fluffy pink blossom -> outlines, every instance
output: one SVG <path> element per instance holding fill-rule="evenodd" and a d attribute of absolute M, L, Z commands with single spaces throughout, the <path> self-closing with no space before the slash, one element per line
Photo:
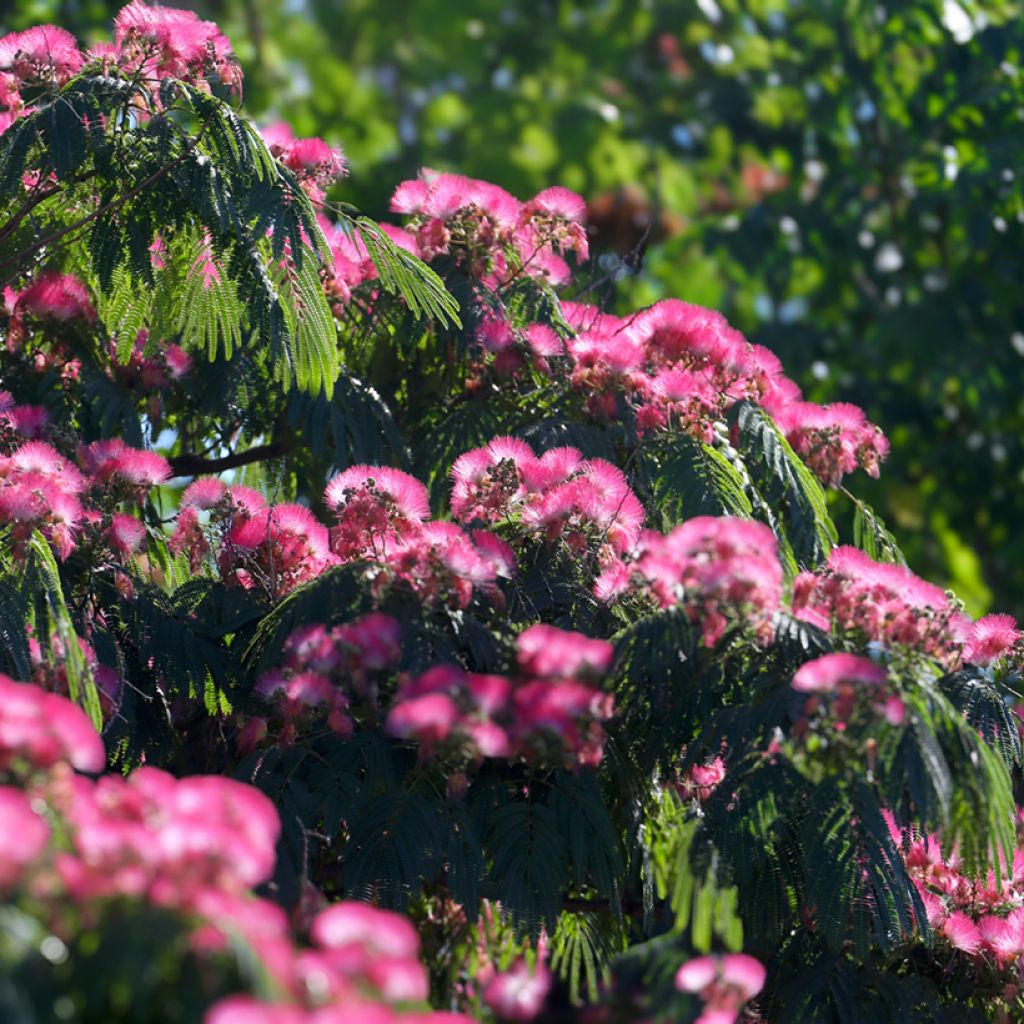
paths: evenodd
<path fill-rule="evenodd" d="M 324 500 L 336 517 L 338 523 L 331 531 L 331 548 L 338 556 L 345 560 L 383 553 L 398 538 L 418 531 L 419 525 L 429 517 L 429 499 L 425 486 L 409 474 L 386 467 L 356 465 L 335 476 L 326 487 Z"/>
<path fill-rule="evenodd" d="M 711 647 L 721 638 L 730 620 L 741 622 L 752 628 L 762 642 L 767 642 L 773 634 L 772 618 L 782 599 L 782 569 L 777 556 L 777 543 L 770 529 L 763 524 L 738 518 L 702 516 L 687 521 L 665 536 L 647 530 L 623 562 L 611 562 L 595 585 L 595 593 L 606 599 L 617 597 L 630 586 L 646 594 L 660 606 L 682 605 L 692 621 L 700 623 L 705 644 Z"/>
<path fill-rule="evenodd" d="M 57 321 L 62 323 L 78 318 L 92 322 L 95 318 L 95 312 L 86 287 L 75 276 L 47 270 L 40 273 L 33 282 L 18 294 L 14 303 L 14 316 L 19 319 L 27 314 L 40 319 Z"/>
<path fill-rule="evenodd" d="M 842 683 L 863 684 L 869 686 L 877 686 L 885 683 L 887 676 L 885 669 L 868 659 L 845 653 L 830 653 L 807 662 L 794 675 L 792 683 L 794 689 L 803 692 L 814 692 L 825 693 L 834 692 Z"/>
<path fill-rule="evenodd" d="M 818 574 L 802 573 L 793 583 L 793 607 L 797 616 L 841 632 L 856 631 L 867 640 L 880 642 L 886 645 L 914 648 L 947 664 L 956 663 L 970 624 L 940 588 L 921 579 L 905 567 L 876 562 L 855 548 L 840 545 L 831 552 L 824 568 Z"/>
<path fill-rule="evenodd" d="M 23 759 L 33 768 L 47 768 L 60 762 L 66 762 L 81 772 L 101 772 L 107 762 L 103 742 L 83 710 L 64 697 L 43 691 L 32 685 L 18 683 L 0 673 L 0 766 L 7 770 L 18 759 Z"/>
<path fill-rule="evenodd" d="M 114 18 L 115 40 L 119 49 L 117 59 L 128 67 L 144 69 L 159 77 L 173 77 L 195 82 L 216 74 L 228 88 L 239 88 L 241 81 L 241 74 L 229 42 L 214 23 L 201 20 L 194 12 L 172 8 L 148 5 L 138 0 L 133 0 Z"/>
<path fill-rule="evenodd" d="M 21 791 L 7 786 L 0 786 L 0 892 L 17 883 L 25 871 L 39 856 L 47 844 L 50 833 L 49 825 L 33 808 L 29 797 Z"/>
<path fill-rule="evenodd" d="M 230 580 L 247 587 L 257 583 L 276 598 L 282 596 L 302 583 L 312 579 L 336 561 L 330 550 L 328 531 L 307 508 L 292 503 L 259 508 L 249 516 L 235 516 L 220 558 L 222 573 Z"/>
<path fill-rule="evenodd" d="M 121 513 L 113 515 L 108 535 L 113 550 L 120 555 L 129 555 L 135 553 L 145 540 L 147 533 L 145 525 L 133 516 Z"/>
<path fill-rule="evenodd" d="M 14 94 L 6 99 L 6 104 L 15 108 L 19 106 L 16 90 L 21 86 L 49 83 L 63 85 L 82 68 L 83 57 L 73 36 L 64 29 L 53 25 L 39 25 L 20 32 L 14 32 L 0 38 L 0 72 L 11 75 Z"/>
<path fill-rule="evenodd" d="M 523 631 L 517 639 L 517 661 L 521 672 L 526 675 L 547 678 L 560 678 L 603 675 L 609 667 L 614 653 L 613 645 L 606 641 L 587 638 L 580 633 L 568 632 L 543 624 L 537 624 Z"/>
<path fill-rule="evenodd" d="M 454 736 L 454 749 L 470 751 L 476 758 L 521 756 L 531 759 L 560 759 L 568 766 L 599 763 L 603 753 L 603 723 L 614 714 L 614 698 L 597 687 L 595 677 L 605 673 L 612 655 L 612 645 L 539 624 L 520 635 L 518 669 L 515 677 L 467 673 L 454 665 L 439 665 L 401 684 L 387 722 L 393 734 L 420 740 L 428 757 L 438 744 Z"/>
<path fill-rule="evenodd" d="M 1008 654 L 1021 639 L 1022 634 L 1012 616 L 1004 614 L 989 614 L 978 620 L 969 629 L 963 657 L 965 662 L 981 666 L 986 666 Z"/>
<path fill-rule="evenodd" d="M 512 1021 L 530 1021 L 540 1013 L 552 983 L 550 972 L 542 962 L 538 962 L 532 970 L 524 959 L 520 959 L 506 972 L 495 976 L 487 985 L 483 993 L 484 1001 L 500 1019 Z"/>
<path fill-rule="evenodd" d="M 765 968 L 757 959 L 744 954 L 727 954 L 723 956 L 703 956 L 683 964 L 676 973 L 675 983 L 678 990 L 699 995 L 704 1002 L 704 1011 L 699 1019 L 704 1024 L 731 1024 L 736 1020 L 743 1005 L 761 991 L 767 978 Z"/>

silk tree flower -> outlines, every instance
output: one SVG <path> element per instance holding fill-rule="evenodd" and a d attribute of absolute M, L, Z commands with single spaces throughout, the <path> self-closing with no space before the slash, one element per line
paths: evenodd
<path fill-rule="evenodd" d="M 0 673 L 0 769 L 10 771 L 22 760 L 31 769 L 45 769 L 59 763 L 67 763 L 80 772 L 101 772 L 106 765 L 106 754 L 102 740 L 83 710 L 64 697 L 41 690 L 30 684 L 18 683 Z"/>
<path fill-rule="evenodd" d="M 214 23 L 202 20 L 192 11 L 150 5 L 134 0 L 119 12 L 114 21 L 116 50 L 112 58 L 125 69 L 144 71 L 160 78 L 178 78 L 197 84 L 208 76 L 216 75 L 228 88 L 239 89 L 241 84 L 241 73 L 229 42 Z"/>
<path fill-rule="evenodd" d="M 698 995 L 704 1002 L 704 1011 L 699 1019 L 704 1024 L 733 1024 L 738 1018 L 743 1005 L 759 993 L 763 988 L 766 978 L 765 968 L 757 959 L 744 954 L 727 954 L 723 956 L 702 956 L 684 963 L 675 974 L 675 985 L 678 990 Z"/>
<path fill-rule="evenodd" d="M 610 665 L 613 649 L 609 643 L 539 624 L 523 632 L 518 639 L 517 673 L 511 678 L 492 674 L 467 673 L 456 665 L 438 665 L 417 676 L 402 681 L 387 720 L 386 730 L 397 737 L 419 741 L 423 758 L 435 756 L 439 751 L 457 758 L 525 758 L 529 760 L 562 761 L 569 768 L 599 763 L 603 755 L 603 723 L 614 715 L 614 698 L 595 685 Z"/>
<path fill-rule="evenodd" d="M 967 663 L 985 667 L 1010 654 L 1021 639 L 1022 634 L 1012 616 L 1004 614 L 991 614 L 985 616 L 970 626 L 964 650 L 963 659 Z"/>
<path fill-rule="evenodd" d="M 638 538 L 646 514 L 620 469 L 600 459 L 585 460 L 576 448 L 556 448 L 537 457 L 530 446 L 518 438 L 501 437 L 461 455 L 453 464 L 452 512 L 462 522 L 480 521 L 495 523 L 518 515 L 520 526 L 552 542 L 563 541 L 577 554 L 593 550 L 599 557 L 628 549 Z"/>
<path fill-rule="evenodd" d="M 689 619 L 701 626 L 704 643 L 710 647 L 720 639 L 730 621 L 738 621 L 753 630 L 761 643 L 767 643 L 773 634 L 773 615 L 781 605 L 783 576 L 774 535 L 766 525 L 733 517 L 699 517 L 692 518 L 664 536 L 647 530 L 625 558 L 611 561 L 595 583 L 595 595 L 606 602 L 630 593 L 641 593 L 662 607 L 678 605 L 686 609 Z"/>
<path fill-rule="evenodd" d="M 793 582 L 793 608 L 797 616 L 828 629 L 834 628 L 841 632 L 856 631 L 868 641 L 875 641 L 886 647 L 902 647 L 916 649 L 948 666 L 956 665 L 971 624 L 942 589 L 919 578 L 905 567 L 876 562 L 858 549 L 841 545 L 830 553 L 823 569 L 818 574 L 802 573 Z"/>
<path fill-rule="evenodd" d="M 132 448 L 118 438 L 97 441 L 79 448 L 79 461 L 96 485 L 118 482 L 138 491 L 143 492 L 171 478 L 170 465 L 164 457 L 155 452 Z"/>
<path fill-rule="evenodd" d="M 888 675 L 885 668 L 866 658 L 843 652 L 825 654 L 803 664 L 794 675 L 792 682 L 793 689 L 799 692 L 835 698 L 830 705 L 838 721 L 837 729 L 844 729 L 858 699 L 863 697 L 872 701 L 875 708 L 891 725 L 898 726 L 904 721 L 905 705 L 897 695 L 884 693 Z M 818 702 L 812 699 L 807 703 L 808 713 L 817 709 Z"/>
<path fill-rule="evenodd" d="M 251 516 L 235 518 L 220 554 L 221 571 L 227 580 L 248 588 L 257 584 L 275 597 L 280 597 L 319 574 L 336 560 L 330 550 L 328 530 L 304 506 L 283 504 L 256 510 Z"/>
<path fill-rule="evenodd" d="M 283 122 L 278 122 L 263 129 L 262 134 L 272 155 L 296 174 L 300 184 L 316 203 L 324 199 L 324 190 L 346 174 L 346 162 L 341 149 L 331 145 L 318 138 L 296 138 L 289 125 Z"/>
<path fill-rule="evenodd" d="M 0 891 L 4 891 L 17 884 L 27 869 L 41 855 L 47 844 L 50 834 L 49 825 L 33 808 L 30 798 L 20 790 L 7 786 L 0 786 Z"/>
<path fill-rule="evenodd" d="M 324 499 L 336 518 L 337 524 L 331 531 L 331 549 L 341 558 L 345 560 L 373 554 L 383 554 L 391 543 L 403 536 L 414 532 L 429 516 L 429 501 L 426 486 L 405 472 L 385 467 L 356 465 L 335 476 L 326 487 Z"/>
<path fill-rule="evenodd" d="M 551 973 L 543 962 L 538 962 L 532 970 L 524 959 L 519 959 L 509 970 L 496 976 L 488 983 L 483 992 L 483 1000 L 500 1020 L 517 1021 L 531 1021 L 541 1012 L 552 983 Z"/>

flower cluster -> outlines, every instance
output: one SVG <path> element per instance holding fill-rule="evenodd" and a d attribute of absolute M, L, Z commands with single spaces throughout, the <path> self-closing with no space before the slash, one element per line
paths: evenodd
<path fill-rule="evenodd" d="M 860 467 L 874 477 L 878 478 L 880 464 L 888 454 L 889 444 L 879 428 L 868 421 L 862 409 L 849 403 L 838 403 L 822 406 L 806 402 L 795 402 L 773 410 L 775 420 L 795 450 L 818 477 L 831 486 L 837 486 L 843 477 Z"/>
<path fill-rule="evenodd" d="M 399 915 L 354 902 L 337 904 L 318 914 L 311 927 L 312 947 L 295 952 L 289 965 L 291 999 L 286 1002 L 268 1003 L 249 996 L 231 996 L 215 1005 L 205 1017 L 205 1024 L 344 1024 L 349 1021 L 385 1024 L 404 1019 L 417 1024 L 470 1024 L 469 1018 L 453 1013 L 417 1011 L 415 1004 L 424 1004 L 429 990 L 427 973 L 419 959 L 419 937 L 410 922 Z"/>
<path fill-rule="evenodd" d="M 698 995 L 704 1002 L 703 1012 L 693 1024 L 734 1024 L 743 1006 L 760 992 L 766 980 L 766 970 L 759 961 L 745 954 L 727 954 L 723 956 L 705 955 L 689 961 L 679 968 L 675 977 L 676 988 L 681 991 Z"/>
<path fill-rule="evenodd" d="M 494 523 L 514 517 L 521 528 L 544 536 L 549 541 L 562 540 L 576 556 L 596 549 L 603 561 L 626 552 L 637 542 L 644 520 L 644 510 L 620 469 L 601 459 L 585 459 L 577 449 L 568 447 L 552 449 L 538 458 L 528 444 L 516 438 L 500 437 L 459 457 L 453 465 L 452 513 L 458 521 Z"/>
<path fill-rule="evenodd" d="M 726 777 L 726 764 L 722 757 L 715 757 L 703 763 L 697 763 L 690 766 L 675 784 L 676 791 L 683 800 L 696 800 L 701 803 L 708 799 Z"/>
<path fill-rule="evenodd" d="M 470 272 L 496 285 L 521 271 L 509 265 L 503 250 L 509 248 L 516 253 L 518 268 L 528 276 L 543 277 L 558 285 L 568 282 L 572 272 L 560 254 L 573 250 L 580 261 L 588 258 L 588 241 L 583 223 L 586 207 L 581 197 L 562 187 L 548 188 L 524 204 L 499 186 L 483 181 L 424 169 L 418 179 L 402 182 L 393 193 L 391 211 L 411 217 L 407 230 L 416 238 L 418 255 L 427 260 L 448 252 L 462 260 Z"/>
<path fill-rule="evenodd" d="M 330 545 L 335 557 L 342 561 L 365 560 L 382 568 L 377 581 L 382 588 L 389 579 L 405 582 L 427 603 L 446 601 L 465 608 L 477 590 L 497 598 L 496 578 L 508 578 L 515 572 L 515 560 L 510 548 L 496 536 L 484 530 L 466 531 L 451 522 L 427 521 L 429 509 L 426 489 L 417 479 L 388 467 L 353 466 L 328 482 L 324 499 L 337 521 L 330 533 Z"/>
<path fill-rule="evenodd" d="M 118 357 L 116 343 L 111 340 L 107 375 L 122 387 L 134 388 L 141 394 L 158 393 L 165 390 L 174 382 L 182 380 L 192 370 L 192 358 L 180 345 L 173 343 L 163 346 L 155 346 L 148 356 L 149 333 L 142 329 L 138 334 L 131 352 L 125 363 Z M 151 405 L 150 410 L 151 420 L 158 419 L 153 415 L 155 408 Z"/>
<path fill-rule="evenodd" d="M 55 776 L 48 788 L 48 798 L 70 827 L 72 852 L 57 856 L 56 868 L 68 892 L 77 900 L 116 895 L 142 896 L 160 905 L 191 908 L 199 894 L 211 889 L 236 896 L 265 881 L 272 875 L 279 824 L 276 812 L 269 799 L 253 787 L 221 776 L 193 776 L 179 780 L 157 768 L 141 767 L 127 777 L 106 774 L 95 781 L 79 775 Z"/>
<path fill-rule="evenodd" d="M 192 11 L 150 5 L 133 0 L 114 17 L 115 41 L 113 45 L 101 44 L 90 51 L 90 56 L 130 73 L 142 73 L 150 77 L 179 79 L 201 87 L 208 85 L 208 79 L 216 76 L 223 85 L 237 91 L 241 88 L 242 75 L 230 43 L 214 23 L 202 20 Z"/>
<path fill-rule="evenodd" d="M 101 772 L 106 765 L 106 755 L 102 741 L 84 712 L 64 697 L 43 691 L 34 685 L 19 683 L 0 673 L 0 771 L 46 769 L 62 761 L 83 772 Z"/>
<path fill-rule="evenodd" d="M 10 120 L 24 109 L 25 103 L 22 93 L 26 88 L 63 85 L 81 69 L 84 59 L 73 36 L 62 28 L 51 25 L 41 25 L 0 37 L 0 133 L 10 124 Z M 5 109 L 8 117 L 6 124 L 3 119 Z"/>
<path fill-rule="evenodd" d="M 831 552 L 824 568 L 818 573 L 801 573 L 793 583 L 793 607 L 797 616 L 826 630 L 834 629 L 839 633 L 853 632 L 869 642 L 878 642 L 888 648 L 903 647 L 915 649 L 949 666 L 956 663 L 971 623 L 940 588 L 923 580 L 904 567 L 876 562 L 862 552 L 849 546 L 839 546 Z"/>
<path fill-rule="evenodd" d="M 29 780 L 32 790 L 0 785 L 0 891 L 31 884 L 36 912 L 54 915 L 48 926 L 59 931 L 70 907 L 80 909 L 94 920 L 107 899 L 138 900 L 180 913 L 192 925 L 191 948 L 201 954 L 225 949 L 231 936 L 242 935 L 282 994 L 280 1003 L 263 1003 L 248 996 L 230 996 L 209 1009 L 207 1024 L 235 1021 L 326 1022 L 352 1019 L 389 1021 L 403 1015 L 403 1007 L 426 1002 L 428 977 L 418 958 L 420 940 L 409 920 L 361 903 L 338 903 L 313 918 L 308 949 L 296 943 L 285 911 L 250 890 L 272 877 L 280 822 L 271 801 L 252 786 L 219 776 L 174 777 L 158 769 L 144 766 L 126 777 L 106 774 L 92 780 L 71 770 L 101 772 L 106 762 L 103 744 L 83 712 L 64 698 L 0 676 L 0 773 Z M 363 620 L 364 657 L 371 661 L 389 655 L 369 636 Z M 417 1022 L 466 1021 L 457 1015 L 412 1012 Z M 60 816 L 61 827 L 52 833 L 47 817 Z"/>
<path fill-rule="evenodd" d="M 468 673 L 454 665 L 441 665 L 402 683 L 385 726 L 394 736 L 417 739 L 425 756 L 432 756 L 439 745 L 478 758 L 560 759 L 568 766 L 598 764 L 603 756 L 604 722 L 613 715 L 613 698 L 595 685 L 611 664 L 612 644 L 538 624 L 522 632 L 517 641 L 517 671 L 513 677 Z"/>
<path fill-rule="evenodd" d="M 130 554 L 145 539 L 145 526 L 133 516 L 116 512 L 105 518 L 100 509 L 101 502 L 108 507 L 124 501 L 137 505 L 151 488 L 171 475 L 167 461 L 157 453 L 128 447 L 118 440 L 95 442 L 78 450 L 79 466 L 44 441 L 29 440 L 13 448 L 8 456 L 0 454 L 0 525 L 11 525 L 11 544 L 16 557 L 22 557 L 34 530 L 39 530 L 63 560 L 75 549 L 77 536 L 83 527 L 107 526 L 102 535 L 107 547 L 117 554 Z"/>
<path fill-rule="evenodd" d="M 989 614 L 971 625 L 967 633 L 963 656 L 966 663 L 985 668 L 1004 660 L 1017 665 L 1024 663 L 1024 635 L 1011 615 L 1004 614 Z"/>
<path fill-rule="evenodd" d="M 262 130 L 262 134 L 272 155 L 284 165 L 294 172 L 301 186 L 314 201 L 321 202 L 324 197 L 324 190 L 344 175 L 346 170 L 345 159 L 340 149 L 332 146 L 318 138 L 297 139 L 287 123 L 278 122 Z"/>
<path fill-rule="evenodd" d="M 328 726 L 342 735 L 351 735 L 353 724 L 348 711 L 351 696 L 366 701 L 375 709 L 377 701 L 376 684 L 378 676 L 395 668 L 401 655 L 399 622 L 383 613 L 371 613 L 354 621 L 329 630 L 321 625 L 302 626 L 290 635 L 284 645 L 282 666 L 267 673 L 257 683 L 256 693 L 272 704 L 284 724 L 281 733 L 282 742 L 291 742 L 300 723 L 319 709 L 326 709 Z"/>
<path fill-rule="evenodd" d="M 892 815 L 885 812 L 892 839 L 899 847 L 909 873 L 921 898 L 930 927 L 942 936 L 952 947 L 981 964 L 988 964 L 1002 974 L 1007 982 L 1020 984 L 1019 965 L 1024 952 L 1024 852 L 1018 847 L 1012 865 L 998 884 L 992 871 L 982 879 L 972 879 L 962 872 L 962 865 L 957 855 L 944 852 L 939 836 L 925 836 L 899 827 Z"/>
<path fill-rule="evenodd" d="M 843 730 L 853 711 L 858 698 L 867 698 L 875 709 L 893 726 L 902 724 L 906 711 L 904 703 L 899 697 L 886 691 L 888 676 L 885 668 L 868 659 L 848 653 L 838 652 L 825 655 L 807 662 L 798 669 L 791 684 L 796 691 L 810 695 L 805 706 L 805 715 L 807 719 L 816 712 L 825 700 L 838 721 L 835 728 Z"/>
<path fill-rule="evenodd" d="M 502 1021 L 531 1021 L 540 1013 L 552 984 L 551 973 L 540 958 L 533 969 L 522 957 L 504 974 L 494 974 L 487 983 L 483 992 L 483 1000 Z"/>
<path fill-rule="evenodd" d="M 734 518 L 701 516 L 685 522 L 666 535 L 647 530 L 626 557 L 614 561 L 597 580 L 594 593 L 602 600 L 611 600 L 628 593 L 642 593 L 661 607 L 682 606 L 692 621 L 700 624 L 705 645 L 712 646 L 722 637 L 730 619 L 746 624 L 763 643 L 772 637 L 774 613 L 779 609 L 782 597 L 782 569 L 778 559 L 776 539 L 769 528 L 759 523 Z"/>
<path fill-rule="evenodd" d="M 634 411 L 638 433 L 675 428 L 711 444 L 729 408 L 740 399 L 754 400 L 772 414 L 787 437 L 821 479 L 833 486 L 859 466 L 875 477 L 888 449 L 886 440 L 856 406 L 840 404 L 824 407 L 803 401 L 799 387 L 784 375 L 779 359 L 766 348 L 748 343 L 718 312 L 669 298 L 627 318 L 616 318 L 584 304 L 563 302 L 563 313 L 577 334 L 568 344 L 573 387 L 585 395 L 586 406 L 592 415 L 611 420 L 620 416 L 619 396 L 625 399 Z"/>

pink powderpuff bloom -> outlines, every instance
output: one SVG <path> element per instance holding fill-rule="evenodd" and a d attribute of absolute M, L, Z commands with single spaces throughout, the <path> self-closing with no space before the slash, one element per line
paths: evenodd
<path fill-rule="evenodd" d="M 546 966 L 539 961 L 531 972 L 525 960 L 520 958 L 512 968 L 494 977 L 487 985 L 483 993 L 484 1001 L 499 1019 L 513 1021 L 528 1021 L 534 1019 L 540 1012 L 551 986 L 551 976 Z"/>
<path fill-rule="evenodd" d="M 97 441 L 79 448 L 79 460 L 86 472 L 102 485 L 117 479 L 133 487 L 146 490 L 171 478 L 171 466 L 164 457 L 154 452 L 132 448 L 119 439 Z"/>
<path fill-rule="evenodd" d="M 564 631 L 545 624 L 537 624 L 523 631 L 517 639 L 517 661 L 521 672 L 525 675 L 544 678 L 573 678 L 581 676 L 602 676 L 608 669 L 614 654 L 613 645 L 603 640 L 590 639 L 579 633 Z"/>
<path fill-rule="evenodd" d="M 134 517 L 126 514 L 118 513 L 113 516 L 108 534 L 108 538 L 113 549 L 116 553 L 125 556 L 133 554 L 139 549 L 148 534 L 145 525 Z"/>
<path fill-rule="evenodd" d="M 138 0 L 133 0 L 115 17 L 115 40 L 121 50 L 121 62 L 131 65 L 144 56 L 147 68 L 159 77 L 173 77 L 190 80 L 216 73 L 228 88 L 240 87 L 241 75 L 229 42 L 214 23 L 200 20 L 193 11 L 147 5 Z"/>
<path fill-rule="evenodd" d="M 726 954 L 721 961 L 721 981 L 732 988 L 746 1001 L 757 995 L 763 988 L 766 978 L 766 970 L 763 964 L 753 957 L 743 954 Z"/>
<path fill-rule="evenodd" d="M 208 510 L 219 504 L 227 496 L 227 486 L 216 477 L 199 477 L 187 486 L 181 496 L 180 502 L 181 508 L 194 508 L 198 510 Z"/>
<path fill-rule="evenodd" d="M 14 307 L 14 313 L 16 317 L 26 314 L 42 319 L 49 319 L 63 323 L 79 317 L 91 322 L 95 319 L 95 312 L 84 284 L 72 275 L 63 274 L 56 271 L 42 271 L 35 280 L 18 295 Z"/>
<path fill-rule="evenodd" d="M 984 667 L 1008 654 L 1021 638 L 1022 634 L 1012 616 L 1005 614 L 989 614 L 980 619 L 970 627 L 964 652 L 964 662 Z"/>
<path fill-rule="evenodd" d="M 884 668 L 865 658 L 846 653 L 830 653 L 807 662 L 798 669 L 793 678 L 792 684 L 794 689 L 801 692 L 814 692 L 823 693 L 834 692 L 841 683 L 863 684 L 870 686 L 879 686 L 886 682 L 887 674 Z"/>
<path fill-rule="evenodd" d="M 335 476 L 325 488 L 324 500 L 335 514 L 337 525 L 331 530 L 331 548 L 338 556 L 346 560 L 371 554 L 382 555 L 390 543 L 401 537 L 416 533 L 420 526 L 429 516 L 428 492 L 422 483 L 404 472 L 386 467 L 356 465 Z"/>
<path fill-rule="evenodd" d="M 38 82 L 52 79 L 61 86 L 82 68 L 83 57 L 73 36 L 64 29 L 53 25 L 39 25 L 21 32 L 12 33 L 0 38 L 0 72 L 10 72 L 20 82 Z"/>
<path fill-rule="evenodd" d="M 695 798 L 702 802 L 707 799 L 724 779 L 726 774 L 726 768 L 724 760 L 720 757 L 716 757 L 703 764 L 694 764 L 687 771 L 678 787 L 681 796 L 685 799 Z"/>
<path fill-rule="evenodd" d="M 561 186 L 553 186 L 540 192 L 523 206 L 523 212 L 530 215 L 539 213 L 545 216 L 579 223 L 586 219 L 586 204 L 582 197 L 568 189 Z"/>
<path fill-rule="evenodd" d="M 33 810 L 29 797 L 20 790 L 6 786 L 0 786 L 0 891 L 6 890 L 18 882 L 26 870 L 40 855 L 46 846 L 50 833 L 48 823 Z"/>
<path fill-rule="evenodd" d="M 92 773 L 102 771 L 106 763 L 106 754 L 102 740 L 84 711 L 69 700 L 57 694 L 43 691 L 30 684 L 21 684 L 0 673 L 0 766 L 7 768 L 15 757 L 23 757 L 35 768 L 47 768 L 59 762 L 67 762 L 77 770 Z"/>
<path fill-rule="evenodd" d="M 801 574 L 793 583 L 793 608 L 798 617 L 826 623 L 842 631 L 856 630 L 867 638 L 891 646 L 915 648 L 945 664 L 956 664 L 971 623 L 954 607 L 942 589 L 919 578 L 905 567 L 875 562 L 860 550 L 841 545 L 831 551 L 824 568 L 817 576 Z"/>
<path fill-rule="evenodd" d="M 943 934 L 954 948 L 971 955 L 978 953 L 983 941 L 982 935 L 975 923 L 963 912 L 958 911 L 951 914 L 942 924 L 941 929 Z"/>
<path fill-rule="evenodd" d="M 702 956 L 686 962 L 678 970 L 675 976 L 675 987 L 681 991 L 691 993 L 699 993 L 710 987 L 718 977 L 719 969 L 719 962 L 717 957 L 711 956 Z"/>
<path fill-rule="evenodd" d="M 458 709 L 450 697 L 440 693 L 431 693 L 424 696 L 401 700 L 393 706 L 386 719 L 386 731 L 393 736 L 406 739 L 416 738 L 428 753 L 439 742 L 446 739 L 459 718 Z"/>
<path fill-rule="evenodd" d="M 313 942 L 321 948 L 335 950 L 353 947 L 360 949 L 368 957 L 415 960 L 419 953 L 419 937 L 411 921 L 404 916 L 355 901 L 348 901 L 336 904 L 319 914 L 313 922 L 310 933 Z"/>
<path fill-rule="evenodd" d="M 531 447 L 521 440 L 510 437 L 497 437 L 484 447 L 471 450 L 459 456 L 454 462 L 451 473 L 453 483 L 451 500 L 452 514 L 458 520 L 464 522 L 479 520 L 486 522 L 497 522 L 507 517 L 515 506 L 522 501 L 526 494 L 523 482 L 525 468 L 536 461 Z"/>
<path fill-rule="evenodd" d="M 336 560 L 330 550 L 328 530 L 303 505 L 283 504 L 259 509 L 248 517 L 236 516 L 221 554 L 222 569 L 244 586 L 254 569 L 271 593 L 279 597 L 319 574 Z"/>

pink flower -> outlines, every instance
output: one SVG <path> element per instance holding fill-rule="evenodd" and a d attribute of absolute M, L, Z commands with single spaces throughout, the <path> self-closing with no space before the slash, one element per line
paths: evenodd
<path fill-rule="evenodd" d="M 392 735 L 402 738 L 416 738 L 428 748 L 445 739 L 458 719 L 458 710 L 450 697 L 440 693 L 432 693 L 419 697 L 402 700 L 394 705 L 387 717 L 386 730 Z"/>
<path fill-rule="evenodd" d="M 14 308 L 16 317 L 26 313 L 39 318 L 44 318 L 64 322 L 80 317 L 91 322 L 96 317 L 86 287 L 74 276 L 48 270 L 40 273 L 34 281 L 18 295 Z"/>
<path fill-rule="evenodd" d="M 578 633 L 564 631 L 548 625 L 538 624 L 522 632 L 517 639 L 517 660 L 521 671 L 526 675 L 548 678 L 568 678 L 583 675 L 603 675 L 610 665 L 614 652 L 613 646 L 606 641 L 590 639 Z"/>
<path fill-rule="evenodd" d="M 711 956 L 702 956 L 686 962 L 678 970 L 675 976 L 675 985 L 678 990 L 691 993 L 698 993 L 708 988 L 717 979 L 719 971 L 719 962 L 717 957 Z"/>
<path fill-rule="evenodd" d="M 211 509 L 224 499 L 227 493 L 227 486 L 216 477 L 201 477 L 196 479 L 184 489 L 180 501 L 181 508 L 193 508 L 201 510 Z"/>
<path fill-rule="evenodd" d="M 1012 616 L 1004 614 L 990 614 L 980 619 L 970 627 L 964 653 L 964 661 L 975 665 L 986 666 L 1006 655 L 1021 638 L 1022 634 Z"/>
<path fill-rule="evenodd" d="M 425 486 L 409 474 L 391 468 L 356 465 L 335 476 L 327 486 L 324 496 L 326 504 L 333 510 L 338 522 L 331 532 L 331 548 L 338 556 L 346 560 L 373 554 L 381 555 L 400 537 L 414 533 L 429 515 L 429 499 Z"/>
<path fill-rule="evenodd" d="M 50 832 L 47 822 L 34 811 L 29 797 L 19 790 L 3 785 L 0 789 L 0 890 L 5 890 L 17 883 L 26 870 L 40 855 L 46 846 Z"/>
<path fill-rule="evenodd" d="M 942 924 L 942 932 L 954 948 L 972 955 L 978 952 L 982 943 L 982 936 L 974 922 L 963 912 L 958 911 L 951 914 Z"/>
<path fill-rule="evenodd" d="M 147 533 L 145 525 L 133 516 L 119 513 L 113 516 L 108 536 L 112 547 L 115 552 L 122 555 L 129 555 L 135 553 L 145 540 Z"/>
<path fill-rule="evenodd" d="M 512 968 L 492 979 L 486 987 L 483 994 L 484 1001 L 500 1019 L 515 1021 L 530 1021 L 540 1013 L 551 985 L 551 974 L 543 963 L 538 962 L 532 972 L 524 959 L 519 959 Z"/>
<path fill-rule="evenodd" d="M 419 938 L 413 925 L 406 917 L 356 901 L 349 901 L 336 904 L 318 915 L 311 928 L 311 938 L 318 946 L 328 949 L 358 948 L 371 957 L 376 956 L 398 959 L 416 960 L 419 953 Z"/>
<path fill-rule="evenodd" d="M 64 29 L 53 25 L 38 25 L 21 32 L 12 33 L 0 38 L 0 72 L 11 72 L 17 82 L 44 82 L 53 80 L 61 86 L 82 68 L 83 61 L 82 55 L 73 36 Z"/>
<path fill-rule="evenodd" d="M 831 653 L 812 660 L 804 664 L 794 675 L 792 684 L 794 689 L 803 692 L 833 692 L 842 682 L 875 686 L 884 684 L 887 678 L 887 674 L 884 668 L 867 659 L 846 653 Z"/>
<path fill-rule="evenodd" d="M 106 766 L 106 755 L 102 740 L 83 710 L 67 699 L 54 693 L 45 692 L 30 684 L 20 684 L 0 673 L 0 765 L 8 765 L 13 756 L 25 757 L 34 767 L 45 768 L 64 760 L 80 771 L 99 772 Z"/>

